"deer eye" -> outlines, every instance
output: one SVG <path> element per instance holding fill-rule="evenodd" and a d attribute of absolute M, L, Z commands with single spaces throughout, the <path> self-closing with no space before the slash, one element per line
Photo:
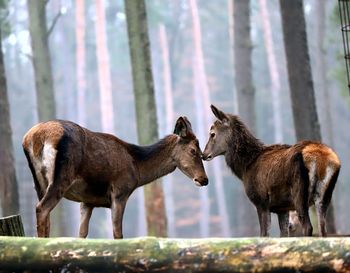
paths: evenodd
<path fill-rule="evenodd" d="M 210 133 L 210 137 L 213 138 L 215 137 L 215 133 L 211 132 L 213 133 Z"/>
<path fill-rule="evenodd" d="M 191 147 L 190 151 L 192 155 L 195 155 L 196 154 L 196 150 L 192 148 Z"/>

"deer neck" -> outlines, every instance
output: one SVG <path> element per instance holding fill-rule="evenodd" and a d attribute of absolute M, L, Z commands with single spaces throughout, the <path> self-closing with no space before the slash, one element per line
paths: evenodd
<path fill-rule="evenodd" d="M 228 145 L 229 149 L 225 154 L 225 159 L 227 164 L 235 174 L 238 178 L 243 179 L 242 178 L 249 167 L 256 159 L 261 153 L 263 149 L 264 144 L 252 135 L 242 122 L 238 128 L 234 128 L 232 136 L 228 139 Z"/>
<path fill-rule="evenodd" d="M 139 177 L 138 186 L 142 186 L 151 182 L 174 171 L 176 167 L 176 163 L 173 159 L 172 154 L 174 148 L 176 144 L 177 138 L 175 135 L 169 135 L 156 143 L 152 145 L 146 146 L 134 146 L 134 157 L 139 173 Z"/>

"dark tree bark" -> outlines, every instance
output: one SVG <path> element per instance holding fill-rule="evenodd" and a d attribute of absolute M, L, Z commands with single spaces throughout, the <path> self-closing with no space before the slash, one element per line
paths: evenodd
<path fill-rule="evenodd" d="M 309 54 L 305 20 L 303 8 L 303 0 L 293 0 L 295 1 L 280 0 L 280 5 L 282 17 L 282 22 L 285 48 L 287 60 L 287 64 L 291 98 L 294 122 L 297 140 L 305 140 L 305 139 L 322 141 L 321 132 L 317 113 L 313 82 Z M 332 233 L 335 232 L 335 223 L 332 203 L 330 206 L 329 217 L 327 217 L 327 225 Z"/>
<path fill-rule="evenodd" d="M 250 33 L 250 0 L 234 0 L 233 16 L 234 18 L 234 60 L 235 80 L 238 102 L 238 111 L 240 116 L 250 129 L 256 134 L 255 93 L 252 77 L 252 43 Z"/>
<path fill-rule="evenodd" d="M 156 142 L 158 138 L 158 130 L 154 90 L 150 52 L 150 47 L 147 23 L 146 9 L 144 0 L 124 0 L 125 5 L 129 43 L 132 67 L 133 84 L 137 122 L 138 141 L 142 145 L 147 145 Z M 167 226 L 164 197 L 162 186 L 159 180 L 145 186 L 144 188 L 146 211 L 148 234 L 155 236 L 167 236 Z"/>
<path fill-rule="evenodd" d="M 38 117 L 40 121 L 50 120 L 55 118 L 56 114 L 53 79 L 52 73 L 51 60 L 48 43 L 48 34 L 46 18 L 46 0 L 28 0 L 27 2 L 29 18 L 29 28 L 31 39 L 33 64 L 34 68 L 36 92 L 37 92 Z"/>
<path fill-rule="evenodd" d="M 11 215 L 13 216 L 3 217 L 5 218 L 0 218 L 0 236 L 25 236 L 22 221 L 20 215 Z"/>
<path fill-rule="evenodd" d="M 186 273 L 193 272 L 228 272 L 240 272 L 244 273 L 257 272 L 349 272 L 350 268 L 349 254 L 350 244 L 350 238 L 330 238 L 324 239 L 306 238 L 262 239 L 256 238 L 234 239 L 160 239 L 149 237 L 119 240 L 99 240 L 64 238 L 46 239 L 19 238 L 9 237 L 0 237 L 0 262 L 2 270 L 31 270 L 36 272 L 40 270 L 59 272 L 180 272 Z"/>
<path fill-rule="evenodd" d="M 316 108 L 313 82 L 312 77 L 305 22 L 303 7 L 303 0 L 298 0 L 290 1 L 284 0 L 280 0 L 282 19 L 284 42 L 287 60 L 287 64 L 291 98 L 292 102 L 292 107 L 297 140 L 307 139 L 314 140 L 321 140 L 321 133 Z"/>
<path fill-rule="evenodd" d="M 329 95 L 329 92 L 327 76 L 327 66 L 325 45 L 325 41 L 326 35 L 325 36 L 326 22 L 326 0 L 318 0 L 315 2 L 316 12 L 316 70 L 317 68 L 316 75 L 316 91 L 318 88 L 318 94 L 321 96 L 320 101 L 321 101 L 320 118 L 322 124 L 321 128 L 323 133 L 323 138 L 330 146 L 334 146 L 333 138 L 331 109 L 332 99 Z M 332 202 L 328 208 L 327 217 L 327 231 L 331 233 L 336 233 L 336 222 L 334 212 L 334 207 Z"/>
<path fill-rule="evenodd" d="M 12 131 L 10 123 L 10 115 L 6 78 L 3 55 L 2 49 L 1 44 L 2 46 L 1 28 L 0 31 L 0 164 L 1 168 L 0 175 L 0 195 L 2 211 L 2 214 L 6 216 L 19 213 L 19 201 L 18 188 L 15 169 L 15 165 L 13 152 Z"/>
<path fill-rule="evenodd" d="M 256 134 L 255 94 L 252 78 L 252 43 L 250 33 L 250 0 L 234 0 L 233 10 L 234 42 L 234 61 L 235 81 L 238 104 L 238 113 L 247 126 Z M 258 234 L 258 218 L 253 206 L 246 196 L 242 186 L 240 195 L 241 199 L 239 202 L 244 209 L 240 210 L 239 220 L 240 222 L 240 230 L 239 234 L 243 236 L 253 236 Z"/>

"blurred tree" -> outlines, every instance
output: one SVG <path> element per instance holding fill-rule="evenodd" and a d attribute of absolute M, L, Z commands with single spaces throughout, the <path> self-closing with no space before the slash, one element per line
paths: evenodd
<path fill-rule="evenodd" d="M 283 139 L 282 117 L 281 104 L 281 98 L 280 77 L 276 59 L 276 54 L 275 52 L 269 13 L 266 0 L 259 0 L 260 11 L 265 45 L 271 81 L 272 104 L 273 108 L 274 132 L 274 141 L 277 143 L 282 143 Z"/>
<path fill-rule="evenodd" d="M 238 103 L 238 113 L 242 119 L 252 132 L 256 133 L 255 97 L 255 90 L 253 85 L 252 72 L 252 44 L 250 34 L 250 0 L 232 0 L 234 4 L 233 4 L 234 48 L 234 61 L 235 81 Z M 240 195 L 242 199 L 240 203 L 244 204 L 240 212 L 240 225 L 242 229 L 240 232 L 241 236 L 251 236 L 259 234 L 257 221 L 252 224 L 252 219 L 257 219 L 257 215 L 254 211 L 254 207 L 248 200 L 242 189 L 242 191 Z"/>
<path fill-rule="evenodd" d="M 328 65 L 327 65 L 325 45 L 325 39 L 326 23 L 327 19 L 326 14 L 326 0 L 315 0 L 316 39 L 316 59 L 315 88 L 320 96 L 320 109 L 319 113 L 322 126 L 321 127 L 322 135 L 325 142 L 332 147 L 334 146 L 332 127 L 332 117 L 331 112 L 332 98 L 329 94 L 329 83 L 327 69 Z M 328 232 L 332 233 L 336 233 L 335 218 L 333 202 L 330 203 L 327 214 L 327 228 Z"/>
<path fill-rule="evenodd" d="M 3 216 L 7 216 L 19 213 L 19 198 L 17 181 L 16 177 L 14 157 L 13 152 L 12 131 L 10 121 L 10 114 L 8 97 L 7 92 L 7 85 L 2 47 L 2 39 L 4 22 L 4 18 L 0 18 L 0 90 L 0 164 L 1 168 L 0 175 L 0 194 L 2 213 Z M 0 12 L 6 11 L 7 7 L 1 0 L 0 7 Z"/>
<path fill-rule="evenodd" d="M 321 141 L 321 134 L 316 107 L 310 60 L 308 49 L 308 45 L 305 20 L 303 6 L 303 0 L 288 1 L 280 0 L 280 8 L 281 8 L 284 43 L 286 52 L 288 72 L 293 114 L 297 140 L 301 140 L 308 139 Z M 335 227 L 334 216 L 327 219 L 334 222 L 327 222 L 327 226 L 331 225 L 331 231 L 335 232 Z M 332 208 L 327 214 L 332 214 Z"/>
<path fill-rule="evenodd" d="M 86 126 L 86 109 L 85 111 L 86 98 L 85 94 L 86 90 L 85 67 L 85 53 L 86 55 L 85 48 L 85 0 L 76 0 L 76 11 L 75 9 L 76 16 L 76 67 L 77 89 L 77 122 L 81 125 Z"/>
<path fill-rule="evenodd" d="M 166 126 L 165 131 L 167 135 L 172 131 L 175 120 L 174 114 L 173 97 L 173 92 L 171 74 L 172 76 L 169 55 L 168 39 L 167 34 L 166 28 L 164 24 L 159 24 L 159 39 L 162 56 L 163 72 L 163 77 L 164 93 L 166 113 Z M 171 173 L 168 176 L 164 178 L 164 190 L 166 198 L 165 200 L 167 212 L 168 224 L 168 237 L 176 237 L 175 212 L 174 200 L 173 195 L 173 177 Z"/>
<path fill-rule="evenodd" d="M 99 85 L 100 97 L 100 104 L 102 123 L 102 131 L 110 133 L 114 133 L 114 115 L 111 84 L 110 71 L 109 58 L 108 53 L 106 31 L 106 26 L 105 9 L 104 0 L 95 0 L 96 10 L 96 20 L 95 24 L 96 36 L 96 47 L 98 70 Z"/>
<path fill-rule="evenodd" d="M 32 59 L 34 68 L 36 92 L 37 92 L 37 99 L 38 115 L 39 121 L 43 121 L 53 119 L 56 117 L 56 111 L 53 81 L 52 73 L 50 52 L 48 44 L 48 39 L 49 33 L 47 28 L 46 15 L 46 0 L 27 0 L 29 19 L 29 29 L 31 38 L 32 54 Z"/>
<path fill-rule="evenodd" d="M 198 136 L 200 143 L 205 143 L 206 137 L 206 133 L 209 129 L 211 125 L 210 100 L 207 76 L 205 69 L 204 58 L 202 46 L 202 39 L 201 28 L 198 11 L 197 0 L 190 0 L 190 9 L 192 17 L 192 26 L 194 46 L 193 72 L 196 107 L 196 112 L 199 135 Z M 226 237 L 230 236 L 229 231 L 228 216 L 226 202 L 223 185 L 223 176 L 218 159 L 212 162 L 213 174 L 215 181 L 216 198 L 218 203 L 218 207 L 221 225 L 221 232 L 222 236 Z M 201 219 L 201 237 L 209 237 L 209 227 L 210 203 L 207 189 L 203 189 L 200 191 L 202 202 L 201 209 L 203 209 Z M 202 208 L 208 207 L 206 210 Z"/>
<path fill-rule="evenodd" d="M 126 14 L 130 53 L 131 59 L 136 111 L 137 121 L 137 128 L 139 143 L 145 145 L 153 143 L 157 141 L 158 137 L 157 119 L 154 92 L 154 87 L 150 54 L 150 46 L 148 33 L 146 9 L 144 0 L 124 0 Z M 148 235 L 165 237 L 167 234 L 167 221 L 166 217 L 163 191 L 160 181 L 144 186 L 145 201 L 147 218 Z"/>
<path fill-rule="evenodd" d="M 29 30 L 31 39 L 32 59 L 35 77 L 35 83 L 37 98 L 37 108 L 39 121 L 44 121 L 51 120 L 56 118 L 56 103 L 54 93 L 54 89 L 53 76 L 51 64 L 51 58 L 48 40 L 49 36 L 52 31 L 55 24 L 57 22 L 58 16 L 54 17 L 56 18 L 49 29 L 47 28 L 46 9 L 47 0 L 27 0 L 27 4 L 29 19 Z M 67 226 L 64 223 L 64 207 L 62 202 L 60 202 L 53 212 L 51 217 L 53 221 L 51 232 L 54 236 L 61 236 L 66 233 Z"/>

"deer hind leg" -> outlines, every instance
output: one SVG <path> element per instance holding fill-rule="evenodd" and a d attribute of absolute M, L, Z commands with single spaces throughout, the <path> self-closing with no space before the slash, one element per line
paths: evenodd
<path fill-rule="evenodd" d="M 257 206 L 257 211 L 259 219 L 260 229 L 260 236 L 263 237 L 267 237 L 269 236 L 269 232 L 271 221 L 271 215 L 269 210 L 264 208 L 258 207 Z"/>
<path fill-rule="evenodd" d="M 297 189 L 293 194 L 294 198 L 294 203 L 302 228 L 302 234 L 305 236 L 312 236 L 312 232 L 313 230 L 310 219 L 309 215 L 308 196 L 308 185 L 305 185 L 301 179 L 298 184 Z"/>
<path fill-rule="evenodd" d="M 88 234 L 89 227 L 89 223 L 92 213 L 94 207 L 93 207 L 82 202 L 80 205 L 80 210 L 81 216 L 79 233 L 79 237 L 84 238 L 86 238 Z"/>
<path fill-rule="evenodd" d="M 37 232 L 39 237 L 49 237 L 50 229 L 50 221 L 49 217 L 52 210 L 57 204 L 59 202 L 63 195 L 63 193 L 60 189 L 56 184 L 52 183 L 48 187 L 46 192 L 43 197 L 37 205 L 36 207 L 37 227 Z"/>
<path fill-rule="evenodd" d="M 314 199 L 318 221 L 318 226 L 320 234 L 323 238 L 327 236 L 326 223 L 326 215 L 328 207 L 330 203 L 333 191 L 338 177 L 339 169 L 333 170 L 335 169 L 329 166 L 326 171 L 326 175 L 324 179 L 319 181 L 317 184 Z"/>
<path fill-rule="evenodd" d="M 288 211 L 286 212 L 278 213 L 278 219 L 280 231 L 280 237 L 288 237 L 289 233 L 289 215 Z"/>

